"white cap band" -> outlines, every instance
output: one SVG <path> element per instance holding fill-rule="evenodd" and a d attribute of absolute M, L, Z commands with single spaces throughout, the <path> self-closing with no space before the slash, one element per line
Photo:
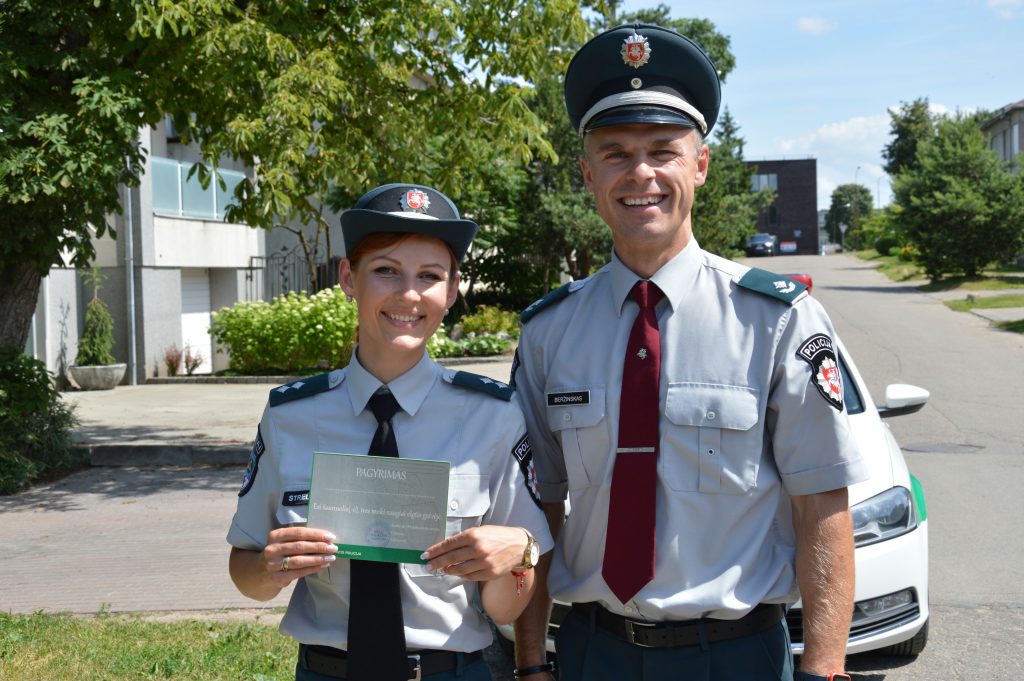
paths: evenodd
<path fill-rule="evenodd" d="M 605 97 L 594 104 L 586 113 L 581 120 L 578 134 L 583 135 L 589 122 L 598 114 L 613 108 L 635 105 L 650 105 L 663 106 L 681 111 L 693 119 L 705 135 L 707 131 L 707 126 L 703 115 L 692 105 L 682 98 L 672 94 L 651 90 L 644 90 L 618 93 Z"/>
<path fill-rule="evenodd" d="M 440 218 L 426 214 L 409 211 L 391 211 L 386 214 L 406 218 L 432 220 L 436 220 Z"/>

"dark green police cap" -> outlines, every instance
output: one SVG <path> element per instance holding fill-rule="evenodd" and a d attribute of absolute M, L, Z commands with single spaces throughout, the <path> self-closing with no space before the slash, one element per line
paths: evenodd
<path fill-rule="evenodd" d="M 582 46 L 569 65 L 565 76 L 564 93 L 570 121 L 580 134 L 596 128 L 639 123 L 658 123 L 696 127 L 706 136 L 717 120 L 721 98 L 720 83 L 714 63 L 697 44 L 673 30 L 650 24 L 621 25 L 601 33 Z"/>
<path fill-rule="evenodd" d="M 475 222 L 461 218 L 458 209 L 449 198 L 434 188 L 412 184 L 393 183 L 380 186 L 364 194 L 351 209 L 344 211 L 340 217 L 346 253 L 351 254 L 362 240 L 370 234 L 391 232 L 420 234 L 437 238 L 447 243 L 451 248 L 457 261 L 461 263 L 478 228 Z"/>

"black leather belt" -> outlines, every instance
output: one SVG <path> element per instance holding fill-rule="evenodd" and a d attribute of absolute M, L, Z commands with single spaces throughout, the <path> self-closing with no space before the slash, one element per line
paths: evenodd
<path fill-rule="evenodd" d="M 463 667 L 482 659 L 482 651 L 466 653 L 438 650 L 420 650 L 408 655 L 409 672 L 408 679 L 418 681 L 423 677 L 456 670 L 461 659 Z M 304 668 L 315 673 L 341 679 L 347 678 L 347 651 L 324 646 L 300 644 L 299 659 Z"/>
<path fill-rule="evenodd" d="M 589 621 L 592 616 L 597 627 L 629 643 L 643 647 L 674 647 L 700 645 L 701 641 L 701 627 L 704 631 L 704 639 L 707 643 L 735 639 L 764 631 L 777 623 L 784 615 L 783 607 L 778 604 L 761 604 L 739 620 L 725 620 L 708 618 L 678 622 L 659 622 L 655 623 L 632 620 L 610 612 L 598 604 L 592 603 L 573 604 L 572 609 Z"/>

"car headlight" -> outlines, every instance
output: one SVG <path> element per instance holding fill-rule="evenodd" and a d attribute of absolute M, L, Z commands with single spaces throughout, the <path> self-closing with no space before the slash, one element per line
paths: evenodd
<path fill-rule="evenodd" d="M 894 487 L 851 507 L 855 546 L 864 546 L 898 537 L 915 529 L 917 522 L 910 491 L 903 487 Z"/>

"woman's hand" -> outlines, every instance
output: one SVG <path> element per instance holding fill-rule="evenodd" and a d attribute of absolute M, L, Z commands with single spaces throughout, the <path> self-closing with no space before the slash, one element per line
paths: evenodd
<path fill-rule="evenodd" d="M 442 570 L 444 574 L 458 576 L 471 581 L 489 581 L 509 574 L 512 569 L 522 564 L 529 537 L 524 528 L 490 525 L 484 525 L 460 532 L 428 548 L 423 555 L 432 571 Z"/>
<path fill-rule="evenodd" d="M 338 548 L 334 543 L 335 537 L 332 533 L 321 530 L 299 526 L 274 529 L 268 535 L 268 543 L 260 554 L 260 559 L 263 569 L 278 587 L 282 588 L 297 579 L 324 570 L 334 562 Z"/>

